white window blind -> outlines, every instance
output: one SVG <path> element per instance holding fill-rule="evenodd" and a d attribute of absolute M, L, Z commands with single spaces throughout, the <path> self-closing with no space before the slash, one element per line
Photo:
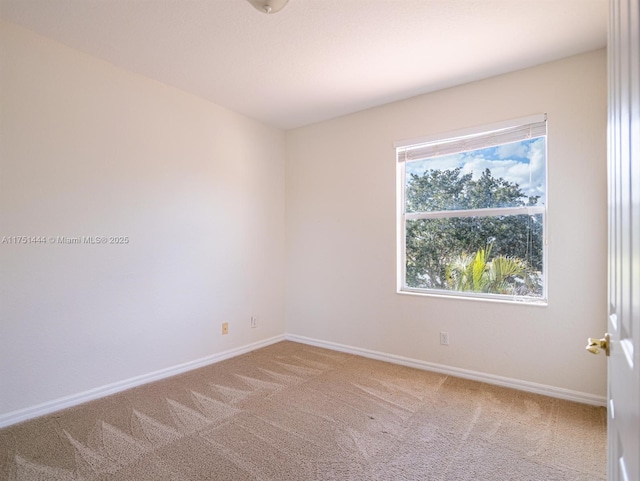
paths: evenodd
<path fill-rule="evenodd" d="M 462 131 L 457 134 L 449 134 L 446 139 L 435 138 L 401 142 L 396 145 L 398 162 L 418 161 L 441 156 L 455 154 L 482 149 L 487 147 L 521 141 L 546 135 L 546 114 L 542 114 L 497 125 L 487 131 L 485 126 L 482 132 Z"/>

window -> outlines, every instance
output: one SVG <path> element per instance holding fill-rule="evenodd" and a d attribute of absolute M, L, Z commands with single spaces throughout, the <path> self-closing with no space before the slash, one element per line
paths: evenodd
<path fill-rule="evenodd" d="M 541 303 L 546 301 L 545 233 L 547 201 L 546 196 L 546 115 L 540 115 L 518 120 L 426 139 L 396 143 L 398 166 L 398 244 L 399 248 L 398 291 Z"/>

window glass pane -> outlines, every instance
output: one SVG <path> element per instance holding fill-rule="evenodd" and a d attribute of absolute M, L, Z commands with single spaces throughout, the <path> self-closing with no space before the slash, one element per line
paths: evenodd
<path fill-rule="evenodd" d="M 459 217 L 451 218 L 406 220 L 406 286 L 411 288 L 526 296 L 543 298 L 543 214 L 530 215 L 515 215 Z"/>
<path fill-rule="evenodd" d="M 533 139 L 525 140 L 457 154 L 431 158 L 419 161 L 406 162 L 405 179 L 405 207 L 407 213 L 488 208 L 512 207 L 546 204 L 545 148 L 545 136 Z"/>

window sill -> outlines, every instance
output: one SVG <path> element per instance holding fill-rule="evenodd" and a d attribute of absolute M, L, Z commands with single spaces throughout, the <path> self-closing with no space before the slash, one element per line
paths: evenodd
<path fill-rule="evenodd" d="M 415 290 L 402 289 L 397 290 L 397 294 L 410 296 L 439 298 L 453 300 L 474 301 L 517 305 L 537 307 L 547 307 L 548 303 L 547 299 L 541 299 L 537 300 L 533 299 L 522 299 L 511 298 L 507 296 L 503 297 L 494 297 L 476 296 L 465 293 L 443 293 L 433 290 Z"/>

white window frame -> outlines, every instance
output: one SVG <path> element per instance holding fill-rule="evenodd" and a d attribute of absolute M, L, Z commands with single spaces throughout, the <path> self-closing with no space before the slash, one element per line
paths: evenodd
<path fill-rule="evenodd" d="M 416 159 L 409 159 L 407 153 L 412 150 L 422 151 L 423 155 L 434 157 L 448 154 L 446 146 L 455 143 L 461 144 L 463 147 L 455 152 L 471 151 L 494 146 L 505 142 L 491 142 L 491 135 L 529 125 L 544 123 L 544 136 L 547 137 L 546 114 L 539 114 L 522 118 L 414 139 L 408 139 L 395 142 L 397 166 L 396 172 L 397 190 L 397 293 L 402 294 L 467 299 L 546 306 L 548 289 L 547 244 L 548 235 L 547 223 L 548 189 L 545 196 L 544 205 L 497 208 L 436 211 L 413 213 L 407 213 L 405 196 L 406 180 L 406 162 Z M 445 289 L 414 288 L 406 285 L 406 222 L 410 220 L 466 217 L 480 217 L 506 215 L 535 215 L 541 213 L 543 226 L 543 290 L 542 297 L 532 297 L 444 290 Z M 548 187 L 548 173 L 547 152 L 545 152 L 545 185 Z M 486 144 L 473 147 L 474 139 L 485 138 Z M 513 141 L 525 140 L 528 138 L 526 134 Z M 542 136 L 535 133 L 531 138 Z M 545 150 L 548 144 L 545 139 Z M 472 148 L 464 148 L 468 144 Z M 429 150 L 434 154 L 428 155 Z M 438 146 L 445 146 L 444 150 Z"/>

